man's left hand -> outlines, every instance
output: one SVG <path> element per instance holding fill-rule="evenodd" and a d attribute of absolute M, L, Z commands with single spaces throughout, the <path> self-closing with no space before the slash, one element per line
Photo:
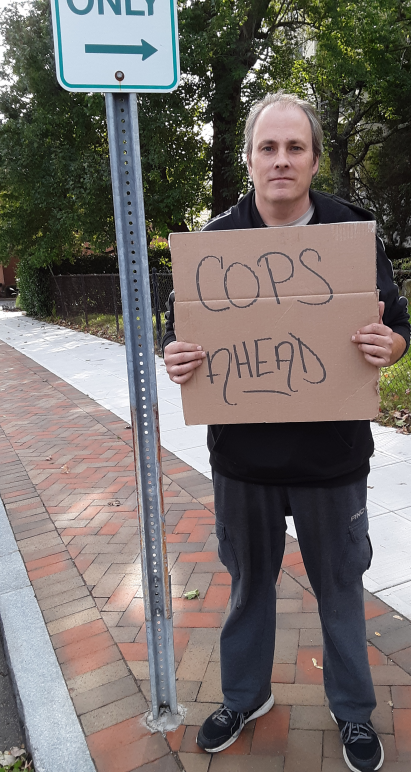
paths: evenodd
<path fill-rule="evenodd" d="M 382 322 L 385 304 L 379 300 L 379 322 L 368 325 L 358 330 L 356 334 L 352 336 L 352 341 L 357 344 L 359 349 L 363 352 L 364 357 L 368 362 L 377 367 L 385 367 L 390 365 L 397 361 L 401 356 L 405 348 L 405 341 L 403 337 L 396 333 Z"/>

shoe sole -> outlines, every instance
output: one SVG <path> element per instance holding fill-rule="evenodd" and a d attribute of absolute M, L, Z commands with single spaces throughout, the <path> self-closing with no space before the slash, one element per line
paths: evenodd
<path fill-rule="evenodd" d="M 220 752 L 224 750 L 233 744 L 238 738 L 246 723 L 264 715 L 273 707 L 274 703 L 274 697 L 272 693 L 268 700 L 257 710 L 249 716 L 247 720 L 243 723 L 232 737 L 225 743 L 217 748 L 208 748 L 204 747 L 198 743 L 198 736 L 197 734 L 196 742 L 202 749 L 208 753 L 216 753 Z"/>
<path fill-rule="evenodd" d="M 274 703 L 274 696 L 275 695 L 271 694 L 268 700 L 257 710 L 253 713 L 245 720 L 244 724 L 248 723 L 248 722 L 264 715 L 273 707 Z"/>
<path fill-rule="evenodd" d="M 348 757 L 345 746 L 343 744 L 343 756 L 345 761 L 351 772 L 364 772 L 361 770 L 357 767 L 354 767 Z M 381 759 L 377 767 L 374 768 L 373 772 L 377 772 L 382 766 L 384 762 L 384 752 L 383 747 L 380 740 L 378 736 L 377 737 L 380 745 L 381 753 Z M 338 723 L 335 716 L 330 709 L 330 713 L 333 720 L 338 726 Z"/>

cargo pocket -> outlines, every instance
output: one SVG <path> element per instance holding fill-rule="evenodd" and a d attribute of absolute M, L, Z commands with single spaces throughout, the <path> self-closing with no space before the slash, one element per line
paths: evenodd
<path fill-rule="evenodd" d="M 339 576 L 339 580 L 341 584 L 346 585 L 357 581 L 370 566 L 371 564 L 373 552 L 368 530 L 369 525 L 366 509 L 362 516 L 354 523 L 350 525 L 345 547 L 341 561 Z"/>
<path fill-rule="evenodd" d="M 227 569 L 233 579 L 239 579 L 240 575 L 237 559 L 232 545 L 226 533 L 225 526 L 216 520 L 216 534 L 219 542 L 218 547 L 218 554 L 221 562 Z"/>

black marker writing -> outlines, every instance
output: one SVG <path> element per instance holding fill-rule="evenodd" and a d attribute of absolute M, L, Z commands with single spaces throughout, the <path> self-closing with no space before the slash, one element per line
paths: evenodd
<path fill-rule="evenodd" d="M 214 382 L 214 378 L 218 377 L 221 374 L 213 373 L 212 368 L 212 364 L 215 357 L 221 352 L 225 351 L 228 355 L 228 361 L 223 389 L 223 398 L 225 403 L 232 406 L 238 403 L 231 403 L 227 398 L 227 387 L 230 374 L 232 356 L 231 351 L 227 348 L 220 348 L 213 353 L 211 358 L 208 351 L 206 354 L 209 372 L 206 378 L 210 378 L 210 383 L 213 384 Z"/>
<path fill-rule="evenodd" d="M 260 365 L 267 364 L 268 360 L 260 360 L 259 355 L 259 343 L 266 341 L 270 341 L 273 339 L 271 338 L 266 338 L 258 339 L 254 340 L 255 349 L 256 371 L 256 376 L 259 377 L 273 373 L 273 371 L 260 372 Z"/>
<path fill-rule="evenodd" d="M 275 346 L 275 354 L 278 371 L 279 369 L 280 371 L 282 363 L 289 363 L 288 373 L 287 378 L 287 386 L 291 392 L 297 392 L 298 390 L 293 389 L 291 385 L 291 376 L 294 358 L 294 345 L 289 341 L 284 341 Z M 284 359 L 280 357 L 280 349 L 284 346 L 290 346 L 290 354 L 288 359 Z"/>
<path fill-rule="evenodd" d="M 317 251 L 313 249 L 304 249 L 299 256 L 299 261 L 305 268 L 316 276 L 324 282 L 327 287 L 329 291 L 329 297 L 324 301 L 317 303 L 306 301 L 299 299 L 298 302 L 308 305 L 324 305 L 331 301 L 333 297 L 333 291 L 329 283 L 321 275 L 304 263 L 303 256 L 305 253 L 312 252 L 317 255 L 318 262 L 321 262 L 321 257 Z"/>
<path fill-rule="evenodd" d="M 279 298 L 276 285 L 284 283 L 290 280 L 294 275 L 294 264 L 292 260 L 289 256 L 284 253 L 280 252 L 268 252 L 257 259 L 257 265 L 260 266 L 260 264 L 263 259 L 265 260 L 267 269 L 274 294 L 277 304 L 280 304 L 280 298 Z M 268 259 L 270 255 L 280 255 L 287 259 L 291 266 L 291 271 L 289 275 L 286 279 L 279 280 L 275 280 L 273 274 L 270 264 L 269 259 Z"/>
<path fill-rule="evenodd" d="M 316 381 L 312 381 L 306 378 L 304 380 L 312 384 L 319 384 L 326 380 L 326 371 L 324 366 L 317 354 L 306 344 L 299 337 L 295 336 L 291 333 L 288 334 L 298 342 L 298 343 L 301 360 L 304 372 L 307 374 L 307 370 L 304 353 L 304 348 L 312 354 L 318 362 L 322 369 L 323 375 L 321 379 Z"/>
<path fill-rule="evenodd" d="M 223 269 L 223 257 L 219 258 L 212 255 L 208 255 L 203 258 L 198 265 L 196 273 L 196 284 L 198 296 L 201 302 L 206 309 L 210 311 L 215 312 L 224 311 L 229 309 L 229 306 L 223 308 L 217 309 L 212 308 L 206 304 L 202 296 L 200 282 L 200 269 L 203 264 L 206 260 L 213 259 L 218 261 Z"/>
<path fill-rule="evenodd" d="M 240 362 L 238 357 L 237 348 L 235 344 L 233 344 L 234 357 L 235 357 L 237 369 L 238 377 L 241 378 L 241 367 L 247 366 L 249 375 L 251 377 L 253 377 L 253 374 L 251 366 L 250 359 L 247 347 L 245 341 L 242 341 L 242 343 L 246 360 L 245 362 Z"/>
<path fill-rule="evenodd" d="M 275 376 L 269 379 L 269 386 L 276 378 L 276 373 L 280 373 L 277 377 L 284 381 L 285 376 L 288 390 L 264 388 L 243 389 L 243 393 L 266 393 L 290 396 L 299 391 L 295 387 L 298 377 L 310 384 L 315 385 L 323 383 L 326 379 L 326 369 L 320 358 L 314 350 L 298 336 L 289 333 L 290 337 L 296 342 L 298 346 L 291 340 L 284 340 L 275 345 L 271 336 L 253 340 L 254 348 L 254 373 L 250 354 L 251 344 L 247 347 L 246 341 L 242 341 L 245 361 L 241 361 L 236 344 L 226 347 L 221 347 L 212 353 L 206 352 L 208 367 L 208 373 L 206 377 L 210 379 L 210 384 L 214 386 L 221 384 L 220 378 L 224 378 L 222 393 L 224 403 L 231 406 L 238 404 L 229 401 L 227 394 L 229 385 L 234 386 L 236 377 L 244 382 L 249 378 L 260 378 L 266 376 Z M 213 359 L 223 352 L 227 355 L 225 373 L 213 372 Z M 315 381 L 305 377 L 312 368 L 313 361 L 315 367 L 321 366 L 321 377 Z M 269 364 L 276 365 L 276 371 L 272 370 L 261 371 L 262 365 Z M 262 359 L 260 347 L 262 343 L 266 343 L 265 354 L 269 359 Z M 288 363 L 288 368 L 285 375 L 281 366 Z M 235 369 L 230 368 L 234 353 Z M 296 368 L 297 362 L 301 362 L 301 369 Z M 313 359 L 310 363 L 310 355 Z M 298 351 L 299 356 L 295 357 Z"/>
<path fill-rule="evenodd" d="M 238 262 L 233 262 L 227 269 L 225 273 L 224 280 L 224 287 L 226 295 L 230 303 L 234 306 L 238 308 L 247 308 L 254 304 L 260 296 L 260 285 L 259 280 L 256 274 L 248 265 Z M 228 289 L 228 277 L 229 273 L 234 266 L 240 266 L 250 272 L 254 278 L 256 282 L 256 292 L 253 298 L 247 302 L 245 304 L 241 305 L 235 302 L 230 296 Z"/>

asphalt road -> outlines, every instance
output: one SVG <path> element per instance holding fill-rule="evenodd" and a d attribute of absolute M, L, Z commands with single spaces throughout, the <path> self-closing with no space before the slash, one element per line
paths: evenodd
<path fill-rule="evenodd" d="M 3 752 L 14 746 L 22 747 L 25 742 L 24 735 L 20 720 L 18 714 L 16 702 L 10 678 L 7 664 L 4 652 L 2 637 L 0 631 L 0 751 Z"/>

